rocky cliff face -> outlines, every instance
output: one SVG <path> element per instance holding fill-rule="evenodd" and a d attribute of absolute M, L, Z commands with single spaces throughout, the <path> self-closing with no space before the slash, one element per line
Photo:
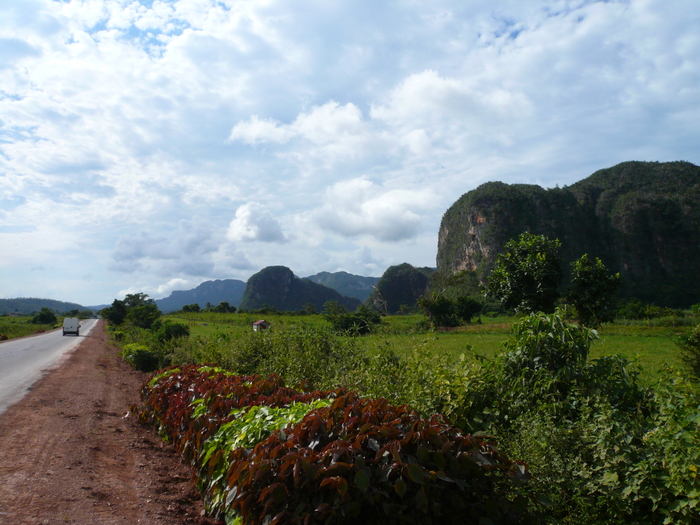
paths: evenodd
<path fill-rule="evenodd" d="M 685 306 L 700 302 L 700 281 L 695 277 L 700 269 L 700 167 L 686 162 L 659 163 L 627 162 L 598 172 L 569 187 L 546 190 L 533 185 L 509 185 L 498 182 L 487 183 L 463 195 L 444 215 L 439 233 L 437 261 L 438 269 L 455 272 L 466 269 L 476 271 L 481 281 L 485 282 L 504 244 L 525 230 L 561 239 L 566 271 L 570 262 L 585 253 L 602 259 L 611 271 L 620 271 L 623 281 L 620 295 L 671 306 Z"/>
<path fill-rule="evenodd" d="M 297 278 L 290 269 L 283 266 L 275 266 L 265 268 L 249 278 L 239 309 L 251 310 L 261 308 L 266 305 L 281 311 L 293 311 L 302 310 L 306 304 L 311 304 L 320 312 L 327 301 L 334 300 L 352 312 L 362 303 L 357 299 L 343 296 L 334 290 L 306 279 Z"/>

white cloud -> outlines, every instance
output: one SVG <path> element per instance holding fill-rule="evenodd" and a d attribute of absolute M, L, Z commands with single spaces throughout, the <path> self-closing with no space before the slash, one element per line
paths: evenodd
<path fill-rule="evenodd" d="M 370 236 L 382 241 L 394 242 L 413 238 L 419 233 L 422 222 L 422 213 L 433 205 L 434 199 L 428 191 L 386 190 L 376 185 L 366 178 L 358 178 L 338 183 L 326 190 L 323 206 L 314 214 L 317 224 L 323 229 L 347 237 Z"/>
<path fill-rule="evenodd" d="M 244 278 L 266 264 L 284 264 L 313 272 L 335 268 L 370 268 L 407 261 L 423 265 L 433 260 L 441 214 L 458 196 L 486 180 L 565 185 L 623 160 L 687 160 L 698 163 L 697 124 L 700 119 L 700 13 L 694 0 L 530 1 L 444 0 L 386 3 L 359 0 L 334 2 L 195 0 L 11 0 L 0 3 L 0 241 L 5 255 L 0 262 L 0 288 L 21 295 L 66 294 L 68 299 L 97 304 L 136 284 L 154 291 L 173 279 Z M 71 284 L 50 278 L 54 271 L 77 275 Z M 371 261 L 364 263 L 355 254 L 371 249 Z M 47 271 L 26 273 L 33 266 Z"/>
<path fill-rule="evenodd" d="M 229 141 L 239 140 L 249 144 L 254 144 L 270 142 L 275 143 L 285 143 L 293 139 L 305 139 L 315 145 L 323 145 L 351 140 L 364 134 L 361 110 L 351 103 L 341 106 L 336 102 L 329 102 L 308 112 L 300 113 L 292 124 L 285 125 L 271 119 L 260 119 L 257 115 L 253 115 L 247 122 L 240 122 L 234 126 L 229 137 Z"/>
<path fill-rule="evenodd" d="M 283 143 L 287 142 L 296 135 L 288 126 L 281 126 L 280 123 L 271 119 L 260 119 L 257 115 L 253 115 L 249 121 L 236 124 L 229 135 L 229 141 L 233 141 L 240 140 L 248 144 L 255 144 L 269 142 Z"/>
<path fill-rule="evenodd" d="M 256 202 L 250 202 L 241 206 L 237 209 L 235 218 L 230 223 L 227 235 L 229 240 L 234 241 L 259 241 L 269 243 L 281 243 L 286 241 L 285 237 L 278 222 L 266 207 Z"/>

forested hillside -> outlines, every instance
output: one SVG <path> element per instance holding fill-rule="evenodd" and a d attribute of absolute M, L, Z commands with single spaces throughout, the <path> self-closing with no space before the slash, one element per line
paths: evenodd
<path fill-rule="evenodd" d="M 685 307 L 700 301 L 700 281 L 694 278 L 700 270 L 700 167 L 687 162 L 626 162 L 597 172 L 589 177 L 568 187 L 544 190 L 540 186 L 489 182 L 463 195 L 443 216 L 439 234 L 437 260 L 438 269 L 454 272 L 465 269 L 475 270 L 482 282 L 486 281 L 497 255 L 507 241 L 526 231 L 560 239 L 566 272 L 570 262 L 585 254 L 601 258 L 609 269 L 622 275 L 620 295 L 666 306 Z"/>
<path fill-rule="evenodd" d="M 166 298 L 156 300 L 156 303 L 160 310 L 166 313 L 181 309 L 183 306 L 196 303 L 203 309 L 207 303 L 214 305 L 226 302 L 233 306 L 238 307 L 246 287 L 246 283 L 242 281 L 233 279 L 225 279 L 221 280 L 205 281 L 195 288 L 190 290 L 180 291 L 174 291 Z"/>
<path fill-rule="evenodd" d="M 307 279 L 337 291 L 342 295 L 349 297 L 354 297 L 364 302 L 372 292 L 379 279 L 378 277 L 368 277 L 351 274 L 343 271 L 331 273 L 326 271 L 307 277 Z"/>
<path fill-rule="evenodd" d="M 349 310 L 353 311 L 361 304 L 358 299 L 344 296 L 332 289 L 316 283 L 308 279 L 299 279 L 290 269 L 283 266 L 274 266 L 265 268 L 249 278 L 244 295 L 240 303 L 240 309 L 247 310 L 258 309 L 264 306 L 272 307 L 282 311 L 296 311 L 304 309 L 308 304 L 313 305 L 316 311 L 321 311 L 324 304 L 328 301 L 334 300 Z"/>
<path fill-rule="evenodd" d="M 435 270 L 431 268 L 417 268 L 407 263 L 389 267 L 379 280 L 374 290 L 366 302 L 370 307 L 380 312 L 394 314 L 401 312 L 402 310 L 409 311 L 416 308 L 417 300 L 429 290 L 429 277 Z"/>
<path fill-rule="evenodd" d="M 0 315 L 8 314 L 29 315 L 39 311 L 43 308 L 47 308 L 52 311 L 61 313 L 73 310 L 83 310 L 86 308 L 76 303 L 65 302 L 51 299 L 33 298 L 14 298 L 12 299 L 0 299 Z"/>

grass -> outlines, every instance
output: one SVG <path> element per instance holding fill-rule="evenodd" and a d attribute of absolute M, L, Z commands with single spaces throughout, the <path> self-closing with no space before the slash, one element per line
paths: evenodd
<path fill-rule="evenodd" d="M 451 356 L 456 359 L 462 354 L 473 357 L 493 358 L 501 352 L 503 343 L 510 338 L 512 324 L 518 320 L 512 317 L 481 317 L 481 324 L 476 323 L 448 331 L 422 332 L 416 328 L 424 317 L 420 315 L 386 316 L 373 335 L 360 338 L 358 343 L 371 349 L 383 345 L 389 345 L 398 353 L 408 354 L 415 346 L 422 345 L 430 354 Z M 639 323 L 634 325 L 624 324 L 605 325 L 599 332 L 600 339 L 595 342 L 591 349 L 590 360 L 615 353 L 637 363 L 642 370 L 642 380 L 650 382 L 667 366 L 680 367 L 681 362 L 678 348 L 674 342 L 678 336 L 690 330 L 690 326 L 665 327 Z M 193 337 L 209 337 L 217 333 L 229 334 L 234 337 L 252 330 L 252 323 L 264 317 L 272 323 L 273 329 L 304 328 L 326 328 L 330 325 L 319 315 L 302 316 L 273 314 L 266 316 L 255 314 L 241 314 L 198 313 L 166 317 L 172 321 L 185 323 L 189 326 Z"/>
<path fill-rule="evenodd" d="M 39 331 L 46 331 L 51 330 L 56 326 L 52 325 L 43 325 L 31 324 L 32 316 L 21 316 L 19 317 L 0 317 L 0 336 L 5 336 L 9 339 L 19 338 L 34 334 Z"/>

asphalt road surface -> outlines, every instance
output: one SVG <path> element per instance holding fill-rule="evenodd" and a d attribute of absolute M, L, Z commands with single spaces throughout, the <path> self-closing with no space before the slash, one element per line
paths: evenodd
<path fill-rule="evenodd" d="M 4 412 L 7 408 L 21 399 L 31 388 L 34 383 L 41 377 L 43 372 L 56 366 L 61 362 L 61 358 L 78 345 L 84 338 L 88 336 L 97 323 L 97 319 L 81 320 L 80 336 L 70 335 L 63 336 L 61 329 L 34 336 L 10 340 L 0 343 L 0 414 Z"/>

